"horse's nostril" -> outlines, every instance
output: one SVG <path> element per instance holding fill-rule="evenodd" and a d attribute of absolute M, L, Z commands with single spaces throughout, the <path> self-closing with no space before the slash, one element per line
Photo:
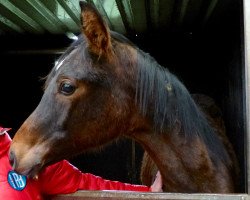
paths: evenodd
<path fill-rule="evenodd" d="M 9 160 L 10 164 L 14 170 L 17 166 L 17 164 L 15 155 L 13 151 L 10 151 L 9 156 Z"/>

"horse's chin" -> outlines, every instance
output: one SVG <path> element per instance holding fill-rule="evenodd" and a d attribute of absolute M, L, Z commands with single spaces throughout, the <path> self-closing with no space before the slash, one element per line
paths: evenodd
<path fill-rule="evenodd" d="M 15 171 L 19 174 L 26 176 L 27 178 L 36 179 L 38 178 L 39 174 L 43 169 L 44 167 L 41 165 L 34 165 L 33 167 L 26 169 L 15 169 Z"/>

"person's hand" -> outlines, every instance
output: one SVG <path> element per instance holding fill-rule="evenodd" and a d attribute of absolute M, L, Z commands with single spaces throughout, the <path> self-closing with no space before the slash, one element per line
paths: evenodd
<path fill-rule="evenodd" d="M 0 135 L 4 135 L 7 131 L 12 130 L 10 128 L 6 128 L 0 127 Z"/>
<path fill-rule="evenodd" d="M 162 188 L 163 186 L 162 177 L 159 171 L 157 173 L 154 181 L 150 188 L 151 188 L 151 191 L 154 192 L 163 192 Z"/>

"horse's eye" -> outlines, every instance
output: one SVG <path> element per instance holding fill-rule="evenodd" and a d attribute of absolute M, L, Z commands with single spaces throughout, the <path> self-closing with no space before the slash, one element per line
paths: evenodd
<path fill-rule="evenodd" d="M 66 82 L 65 82 L 61 84 L 60 87 L 60 92 L 66 95 L 70 95 L 73 94 L 76 88 L 75 86 L 70 83 Z"/>

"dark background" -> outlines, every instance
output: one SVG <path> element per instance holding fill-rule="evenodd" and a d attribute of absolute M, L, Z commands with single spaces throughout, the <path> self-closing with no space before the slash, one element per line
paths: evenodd
<path fill-rule="evenodd" d="M 174 32 L 165 31 L 163 27 L 160 31 L 141 34 L 135 36 L 128 36 L 131 40 L 145 51 L 150 53 L 162 65 L 168 68 L 180 78 L 191 93 L 199 93 L 206 94 L 214 98 L 221 109 L 224 117 L 228 134 L 234 146 L 240 162 L 241 172 L 241 187 L 238 192 L 244 192 L 246 189 L 246 157 L 245 153 L 246 149 L 245 140 L 246 136 L 245 123 L 245 84 L 244 80 L 245 74 L 244 68 L 242 6 L 240 2 L 233 1 L 231 7 L 217 16 L 205 27 L 198 30 L 185 30 Z M 54 49 L 62 49 L 68 46 L 72 41 L 65 36 L 45 34 L 41 36 L 27 35 L 8 35 L 0 37 L 0 57 L 1 61 L 0 68 L 1 104 L 0 102 L 0 124 L 5 127 L 12 127 L 10 133 L 12 137 L 23 122 L 35 108 L 39 102 L 43 92 L 42 89 L 43 83 L 40 79 L 48 74 L 54 63 L 59 56 L 58 50 L 50 51 Z M 136 183 L 140 183 L 139 178 L 139 174 L 142 151 L 138 145 L 129 140 L 121 140 L 106 148 L 101 151 L 98 150 L 94 153 L 80 156 L 71 160 L 77 167 L 86 172 L 91 172 L 105 178 L 127 182 Z"/>

